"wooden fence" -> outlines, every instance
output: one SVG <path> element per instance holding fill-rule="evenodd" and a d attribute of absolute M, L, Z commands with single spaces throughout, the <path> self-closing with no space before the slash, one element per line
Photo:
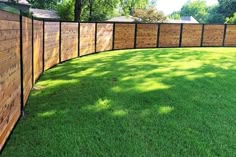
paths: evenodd
<path fill-rule="evenodd" d="M 196 24 L 170 24 L 164 23 L 152 24 L 130 23 L 113 23 L 109 22 L 99 23 L 87 23 L 69 22 L 36 20 L 3 11 L 0 10 L 0 100 L 0 150 L 2 149 L 5 142 L 12 130 L 27 102 L 31 90 L 35 82 L 44 71 L 64 61 L 74 58 L 103 51 L 123 49 L 144 48 L 179 47 L 198 47 L 217 46 L 221 47 L 230 46 L 236 46 L 236 25 L 218 25 Z"/>

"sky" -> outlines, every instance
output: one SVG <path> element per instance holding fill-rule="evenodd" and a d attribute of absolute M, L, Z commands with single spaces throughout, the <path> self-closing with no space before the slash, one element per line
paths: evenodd
<path fill-rule="evenodd" d="M 188 0 L 157 0 L 157 9 L 164 12 L 167 15 L 171 14 L 174 11 L 179 11 L 181 8 Z M 213 5 L 218 3 L 218 1 L 216 0 L 206 0 L 208 5 Z"/>

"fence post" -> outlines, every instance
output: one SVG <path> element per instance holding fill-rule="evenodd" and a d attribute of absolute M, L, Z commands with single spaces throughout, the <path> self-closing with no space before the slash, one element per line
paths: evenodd
<path fill-rule="evenodd" d="M 44 63 L 45 55 L 45 21 L 43 18 L 43 49 L 42 62 L 42 67 L 43 65 L 42 69 L 43 67 L 43 73 L 45 69 L 45 61 Z"/>
<path fill-rule="evenodd" d="M 61 63 L 61 46 L 62 48 L 61 42 L 62 38 L 61 37 L 61 20 L 59 23 L 59 63 Z"/>
<path fill-rule="evenodd" d="M 80 57 L 80 22 L 78 22 L 78 57 Z"/>
<path fill-rule="evenodd" d="M 32 16 L 32 88 L 34 84 L 34 20 Z"/>
<path fill-rule="evenodd" d="M 157 48 L 161 47 L 160 46 L 160 41 L 159 43 L 160 39 L 160 28 L 161 24 L 159 22 L 158 24 L 157 37 Z"/>
<path fill-rule="evenodd" d="M 224 24 L 224 29 L 223 40 L 222 45 L 224 48 L 225 44 L 225 41 L 227 28 L 227 24 Z"/>
<path fill-rule="evenodd" d="M 182 36 L 183 28 L 183 24 L 182 22 L 180 32 L 179 43 L 179 47 L 182 47 Z"/>
<path fill-rule="evenodd" d="M 113 22 L 113 37 L 112 46 L 112 50 L 116 49 L 114 48 L 115 44 L 115 22 Z"/>
<path fill-rule="evenodd" d="M 137 35 L 137 23 L 135 23 L 135 27 L 134 40 L 134 49 L 136 49 Z"/>
<path fill-rule="evenodd" d="M 95 54 L 97 51 L 97 22 L 95 22 Z"/>
<path fill-rule="evenodd" d="M 22 22 L 23 24 L 22 19 L 22 12 L 20 12 L 20 70 L 21 86 L 21 112 L 24 117 L 24 69 L 23 65 L 24 67 L 23 62 L 23 32 L 22 28 L 23 30 Z"/>
<path fill-rule="evenodd" d="M 204 38 L 204 34 L 205 24 L 202 24 L 202 28 L 201 39 L 201 43 L 200 47 L 204 46 L 203 45 Z"/>

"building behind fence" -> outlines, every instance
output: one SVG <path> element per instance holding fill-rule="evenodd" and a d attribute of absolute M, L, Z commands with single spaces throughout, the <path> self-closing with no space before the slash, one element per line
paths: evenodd
<path fill-rule="evenodd" d="M 0 11 L 0 101 L 0 151 L 2 148 L 27 103 L 30 92 L 35 82 L 44 71 L 60 63 L 70 59 L 98 52 L 112 50 L 140 48 L 185 47 L 219 47 L 236 46 L 236 25 L 219 25 L 197 24 L 167 24 L 163 23 L 159 24 L 123 23 L 89 23 L 44 21 L 36 20 L 3 11 Z"/>

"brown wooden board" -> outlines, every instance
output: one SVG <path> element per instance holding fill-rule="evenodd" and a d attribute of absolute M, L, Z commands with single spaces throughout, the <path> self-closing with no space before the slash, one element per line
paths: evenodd
<path fill-rule="evenodd" d="M 34 45 L 34 49 L 33 47 L 34 53 L 34 83 L 37 80 L 43 71 L 43 61 L 42 63 L 43 57 L 43 22 L 41 21 L 34 20 L 34 41 L 33 39 Z"/>
<path fill-rule="evenodd" d="M 22 44 L 23 50 L 23 75 L 24 81 L 23 79 L 24 97 L 24 104 L 25 106 L 28 99 L 30 92 L 32 88 L 32 52 L 32 20 L 29 18 L 22 17 L 22 40 L 23 46 Z"/>
<path fill-rule="evenodd" d="M 115 26 L 115 32 L 114 45 L 114 49 L 123 49 L 134 48 L 134 44 L 135 28 L 135 24 L 120 24 L 116 23 Z"/>
<path fill-rule="evenodd" d="M 202 24 L 183 24 L 182 37 L 182 42 L 181 46 L 184 47 L 199 47 L 201 46 L 201 42 L 202 28 Z"/>
<path fill-rule="evenodd" d="M 223 40 L 224 29 L 224 25 L 205 25 L 204 28 L 203 45 L 204 46 L 222 46 Z"/>
<path fill-rule="evenodd" d="M 20 16 L 16 14 L 1 10 L 0 11 L 0 20 L 11 21 L 20 21 Z"/>
<path fill-rule="evenodd" d="M 137 30 L 136 47 L 139 48 L 147 48 L 156 47 L 157 45 L 157 38 L 158 28 L 158 24 L 137 24 Z"/>
<path fill-rule="evenodd" d="M 45 48 L 44 54 L 45 70 L 46 70 L 59 63 L 59 22 L 45 22 L 45 42 L 44 40 Z"/>
<path fill-rule="evenodd" d="M 180 34 L 181 24 L 161 24 L 160 27 L 160 37 L 159 46 L 162 47 L 177 47 L 179 46 Z"/>
<path fill-rule="evenodd" d="M 97 52 L 103 51 L 112 50 L 113 34 L 113 24 L 102 23 L 98 23 L 97 26 L 97 39 L 96 48 Z"/>
<path fill-rule="evenodd" d="M 95 23 L 81 23 L 80 26 L 80 56 L 91 54 L 95 52 Z"/>
<path fill-rule="evenodd" d="M 78 56 L 78 23 L 68 23 L 65 22 L 61 23 L 61 61 L 63 61 L 74 58 Z"/>
<path fill-rule="evenodd" d="M 227 27 L 225 39 L 225 46 L 236 46 L 236 25 L 227 25 Z"/>
<path fill-rule="evenodd" d="M 21 95 L 20 90 L 20 43 L 19 45 L 20 39 L 20 28 L 19 17 L 7 12 L 0 11 L 0 16 L 1 22 L 0 27 L 0 152 L 6 140 L 14 126 L 19 117 L 21 109 L 20 96 Z M 9 19 L 13 20 L 9 24 Z M 5 27 L 1 26 L 2 23 Z M 8 26 L 8 29 L 4 29 Z"/>

